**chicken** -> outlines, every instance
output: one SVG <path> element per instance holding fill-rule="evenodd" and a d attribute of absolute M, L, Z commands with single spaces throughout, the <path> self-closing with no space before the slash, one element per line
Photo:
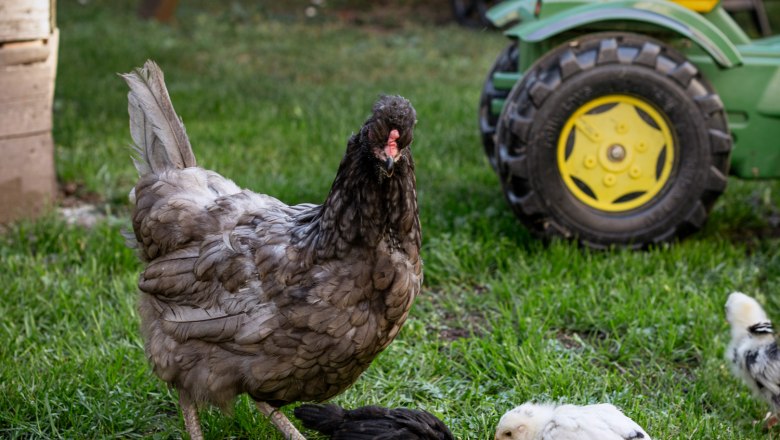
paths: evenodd
<path fill-rule="evenodd" d="M 287 438 L 303 438 L 278 408 L 296 401 L 322 401 L 338 394 L 354 383 L 377 355 L 391 343 L 403 325 L 422 283 L 421 241 L 411 144 L 417 115 L 410 102 L 399 96 L 381 96 L 359 132 L 352 135 L 327 198 L 322 205 L 304 204 L 289 206 L 270 196 L 243 189 L 215 172 L 198 168 L 184 126 L 172 107 L 159 66 L 149 60 L 143 67 L 123 76 L 129 86 L 130 131 L 138 154 L 134 161 L 140 177 L 131 194 L 133 241 L 146 265 L 139 279 L 141 327 L 146 353 L 156 375 L 177 389 L 187 431 L 193 439 L 202 438 L 197 409 L 207 403 L 226 409 L 238 394 L 247 393 Z"/>
<path fill-rule="evenodd" d="M 305 427 L 329 436 L 332 440 L 455 440 L 445 423 L 426 411 L 401 408 L 389 409 L 377 406 L 367 406 L 352 410 L 345 410 L 336 405 L 318 405 L 304 404 L 294 409 L 295 416 L 302 421 Z"/>
<path fill-rule="evenodd" d="M 765 312 L 756 300 L 740 292 L 734 292 L 729 295 L 725 306 L 726 316 L 731 328 L 731 340 L 726 350 L 726 355 L 734 375 L 744 381 L 754 394 L 761 397 L 769 403 L 771 410 L 765 419 L 767 429 L 772 427 L 778 422 L 778 410 L 780 410 L 780 355 L 774 335 L 773 327 Z"/>
<path fill-rule="evenodd" d="M 495 435 L 495 440 L 613 440 L 650 439 L 649 435 L 636 423 L 611 404 L 600 404 L 581 406 L 572 405 L 536 404 L 527 402 L 505 413 L 500 420 Z"/>

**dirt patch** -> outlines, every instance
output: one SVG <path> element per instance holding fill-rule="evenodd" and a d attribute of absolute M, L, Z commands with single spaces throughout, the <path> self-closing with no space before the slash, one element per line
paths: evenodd
<path fill-rule="evenodd" d="M 436 333 L 442 341 L 449 342 L 465 338 L 480 337 L 491 331 L 492 328 L 485 310 L 469 310 L 462 313 L 458 313 L 453 311 L 443 311 L 441 317 L 441 321 L 434 325 L 427 325 L 426 330 L 431 333 Z M 476 285 L 471 287 L 467 294 L 477 296 L 482 295 L 489 291 L 489 287 Z M 435 308 L 440 301 L 443 295 L 449 295 L 442 292 L 430 292 L 426 294 L 432 301 Z M 466 294 L 465 290 L 460 295 Z"/>
<path fill-rule="evenodd" d="M 571 350 L 577 350 L 581 349 L 586 345 L 600 346 L 605 341 L 608 339 L 608 334 L 602 330 L 596 329 L 589 329 L 578 331 L 567 329 L 559 329 L 556 334 L 556 340 L 564 347 Z"/>
<path fill-rule="evenodd" d="M 581 338 L 575 333 L 568 333 L 563 331 L 559 331 L 556 335 L 556 340 L 561 343 L 561 345 L 567 349 L 572 350 L 578 350 L 583 348 L 583 342 Z"/>
<path fill-rule="evenodd" d="M 99 194 L 94 192 L 88 191 L 82 183 L 76 182 L 59 182 L 58 189 L 57 210 L 60 216 L 70 225 L 76 225 L 87 228 L 95 227 L 96 223 L 107 216 L 101 207 L 104 206 L 104 198 Z"/>
<path fill-rule="evenodd" d="M 464 338 L 469 338 L 473 336 L 472 332 L 470 330 L 462 328 L 457 328 L 451 329 L 447 328 L 445 329 L 439 329 L 439 335 L 440 339 L 449 342 Z"/>
<path fill-rule="evenodd" d="M 744 221 L 737 223 L 733 222 L 719 232 L 726 239 L 733 243 L 742 244 L 746 244 L 749 249 L 759 245 L 762 241 L 780 238 L 780 207 L 763 197 L 754 195 L 745 201 L 751 208 L 751 216 Z"/>
<path fill-rule="evenodd" d="M 332 17 L 351 24 L 376 26 L 393 28 L 401 26 L 405 23 L 425 23 L 438 25 L 454 23 L 454 17 L 449 2 L 441 0 L 434 1 L 381 1 L 373 2 L 347 1 L 335 1 L 331 3 L 325 3 L 321 10 L 325 16 Z"/>
<path fill-rule="evenodd" d="M 749 226 L 726 230 L 724 236 L 733 243 L 747 244 L 751 247 L 760 243 L 761 241 L 780 238 L 780 224 L 773 224 L 771 223 L 766 225 Z M 778 223 L 780 223 L 780 218 L 778 218 Z"/>
<path fill-rule="evenodd" d="M 88 204 L 97 205 L 104 202 L 104 198 L 98 193 L 87 190 L 83 183 L 70 181 L 71 182 L 58 182 L 58 206 L 63 207 L 73 207 Z"/>
<path fill-rule="evenodd" d="M 209 13 L 223 15 L 227 20 L 245 21 L 260 17 L 282 20 L 304 20 L 312 22 L 335 20 L 352 25 L 375 27 L 379 29 L 399 28 L 409 23 L 433 25 L 444 25 L 456 22 L 451 3 L 447 0 L 383 0 L 370 2 L 358 0 L 294 0 L 283 2 L 273 2 L 265 0 L 253 2 L 232 2 L 229 8 L 225 8 L 221 3 L 198 3 L 195 9 Z M 180 13 L 173 20 L 183 19 Z M 179 6 L 180 11 L 185 10 L 185 6 Z"/>
<path fill-rule="evenodd" d="M 457 316 L 453 314 L 445 314 L 444 319 L 444 325 L 438 329 L 439 335 L 442 340 L 450 342 L 459 339 L 463 338 L 480 337 L 491 330 L 489 322 L 485 315 L 479 311 L 472 311 L 463 316 Z"/>

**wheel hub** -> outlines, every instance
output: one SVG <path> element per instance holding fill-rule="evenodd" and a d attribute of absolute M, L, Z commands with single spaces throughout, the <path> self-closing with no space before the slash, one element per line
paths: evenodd
<path fill-rule="evenodd" d="M 626 155 L 626 150 L 622 145 L 618 144 L 614 144 L 609 146 L 607 150 L 607 157 L 610 161 L 615 162 L 621 162 L 625 159 Z"/>
<path fill-rule="evenodd" d="M 566 187 L 579 201 L 595 209 L 610 212 L 620 212 L 634 209 L 648 202 L 661 192 L 669 180 L 674 161 L 675 147 L 669 124 L 665 116 L 648 102 L 628 95 L 608 95 L 587 102 L 576 110 L 565 123 L 558 142 L 558 169 Z"/>

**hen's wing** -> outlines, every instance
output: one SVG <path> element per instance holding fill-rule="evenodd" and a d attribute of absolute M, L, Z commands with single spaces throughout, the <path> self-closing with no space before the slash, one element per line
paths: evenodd
<path fill-rule="evenodd" d="M 257 353 L 261 348 L 255 345 L 282 326 L 276 304 L 271 300 L 275 293 L 268 287 L 279 283 L 274 272 L 261 273 L 259 267 L 272 259 L 275 268 L 288 269 L 287 275 L 296 271 L 283 251 L 289 242 L 288 230 L 296 214 L 311 209 L 313 205 L 287 206 L 272 197 L 239 190 L 232 182 L 212 172 L 196 168 L 166 171 L 159 176 L 150 175 L 142 179 L 136 187 L 137 207 L 134 217 L 134 228 L 140 249 L 150 261 L 139 280 L 139 288 L 145 293 L 140 302 L 143 330 L 147 337 L 147 351 L 158 375 L 182 388 L 196 390 L 206 384 L 205 390 L 193 392 L 195 399 L 223 404 L 235 395 L 245 372 L 240 371 L 241 365 L 235 365 L 232 373 L 230 353 Z M 278 347 L 267 344 L 263 349 L 270 357 Z M 205 343 L 219 344 L 222 349 L 210 348 Z"/>
<path fill-rule="evenodd" d="M 582 407 L 571 405 L 563 405 L 555 409 L 555 415 L 542 432 L 542 439 L 547 440 L 632 440 L 637 439 L 650 440 L 649 435 L 637 424 L 612 405 L 608 404 L 599 404 Z"/>

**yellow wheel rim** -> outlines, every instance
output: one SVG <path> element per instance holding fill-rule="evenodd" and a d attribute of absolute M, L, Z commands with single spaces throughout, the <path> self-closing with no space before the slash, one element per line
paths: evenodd
<path fill-rule="evenodd" d="M 669 124 L 663 114 L 645 101 L 631 96 L 615 94 L 601 97 L 588 102 L 576 110 L 566 122 L 559 138 L 557 152 L 557 165 L 566 187 L 581 202 L 595 209 L 610 212 L 622 212 L 642 206 L 660 193 L 669 180 L 675 159 L 675 147 Z"/>

